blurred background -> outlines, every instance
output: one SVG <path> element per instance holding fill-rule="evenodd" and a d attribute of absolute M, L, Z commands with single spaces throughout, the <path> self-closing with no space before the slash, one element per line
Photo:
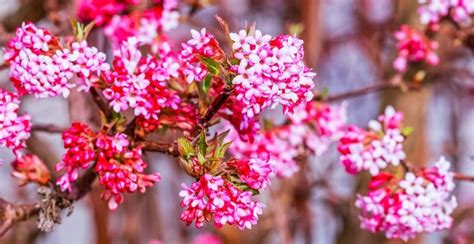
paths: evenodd
<path fill-rule="evenodd" d="M 179 206 L 181 183 L 192 181 L 179 168 L 173 158 L 155 153 L 146 153 L 150 167 L 162 173 L 162 181 L 144 194 L 129 195 L 118 210 L 111 212 L 99 197 L 100 191 L 96 190 L 75 205 L 73 215 L 63 218 L 63 223 L 50 233 L 42 233 L 36 230 L 34 220 L 16 225 L 2 243 L 148 243 L 154 239 L 167 243 L 193 243 L 194 237 L 201 233 L 214 233 L 226 243 L 398 243 L 402 241 L 384 239 L 384 235 L 375 235 L 360 229 L 354 202 L 355 193 L 363 190 L 366 179 L 349 176 L 338 162 L 338 155 L 334 144 L 330 151 L 318 158 L 311 158 L 301 171 L 290 179 L 275 179 L 270 190 L 260 197 L 267 206 L 258 224 L 252 230 L 240 231 L 229 226 L 216 231 L 210 223 L 198 230 L 193 227 L 187 227 L 178 219 L 182 210 Z M 189 38 L 189 29 L 206 27 L 212 33 L 221 32 L 214 18 L 216 13 L 228 22 L 232 31 L 243 28 L 246 23 L 257 22 L 257 28 L 272 35 L 286 33 L 292 24 L 303 25 L 302 38 L 305 42 L 306 63 L 319 75 L 315 78 L 317 90 L 327 89 L 330 94 L 339 94 L 387 81 L 394 75 L 391 66 L 396 53 L 395 42 L 392 33 L 405 23 L 420 27 L 416 1 L 400 0 L 210 0 L 200 1 L 204 7 L 197 10 L 194 15 L 168 34 L 177 45 Z M 416 129 L 405 145 L 409 160 L 421 166 L 428 165 L 443 154 L 454 164 L 455 170 L 468 174 L 474 174 L 474 57 L 471 51 L 455 43 L 443 34 L 436 38 L 441 44 L 440 53 L 441 65 L 429 71 L 421 89 L 409 93 L 393 89 L 347 99 L 349 122 L 363 127 L 389 103 L 406 114 L 405 124 Z M 39 100 L 25 99 L 22 108 L 33 116 L 33 123 L 53 123 L 67 127 L 71 121 L 86 121 L 90 119 L 90 111 L 94 105 L 83 94 L 73 93 L 67 100 L 59 97 Z M 0 20 L 3 33 L 10 33 L 24 21 L 35 21 L 41 26 L 55 28 L 50 21 L 51 9 L 57 7 L 54 3 L 61 2 L 61 9 L 54 12 L 74 17 L 76 3 L 71 1 L 27 0 L 0 0 Z M 460 205 L 455 214 L 456 221 L 453 228 L 448 231 L 421 236 L 407 243 L 474 243 L 474 189 L 472 183 L 459 183 L 456 192 Z M 28 142 L 30 149 L 50 164 L 58 162 L 63 152 L 60 135 L 35 132 Z M 10 175 L 11 169 L 4 164 L 1 169 L 0 196 L 12 202 L 29 202 L 36 199 L 35 186 L 20 188 Z M 8 87 L 8 71 L 4 70 L 0 72 L 0 88 Z M 0 157 L 6 162 L 14 158 L 9 151 L 0 148 Z M 180 12 L 189 12 L 193 1 L 185 1 L 180 8 Z M 5 45 L 8 36 L 1 34 L 0 45 Z M 316 179 L 317 184 L 309 183 L 308 179 Z M 440 33 L 450 33 L 448 28 Z"/>

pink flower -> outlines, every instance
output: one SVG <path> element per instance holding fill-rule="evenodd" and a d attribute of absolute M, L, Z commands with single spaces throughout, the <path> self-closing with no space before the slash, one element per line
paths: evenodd
<path fill-rule="evenodd" d="M 255 190 L 264 189 L 270 184 L 270 176 L 273 171 L 271 165 L 268 160 L 253 159 L 247 160 L 237 160 L 235 159 L 227 161 L 227 165 L 234 170 L 237 174 L 239 179 Z"/>
<path fill-rule="evenodd" d="M 200 177 L 199 181 L 192 183 L 190 187 L 183 184 L 183 189 L 180 194 L 183 199 L 180 205 L 187 209 L 181 214 L 180 218 L 189 225 L 194 221 L 197 228 L 201 228 L 205 221 L 209 222 L 214 218 L 214 225 L 219 228 L 226 224 L 233 225 L 242 230 L 246 228 L 251 229 L 251 227 L 257 223 L 258 217 L 262 212 L 264 205 L 251 199 L 252 193 L 248 191 L 242 191 L 233 186 L 230 182 L 224 179 L 220 176 L 214 176 L 207 174 Z"/>
<path fill-rule="evenodd" d="M 20 186 L 26 185 L 27 183 L 34 182 L 43 185 L 47 184 L 51 178 L 50 172 L 44 162 L 35 155 L 31 154 L 27 154 L 20 157 L 13 161 L 11 165 L 13 169 L 12 176 L 20 180 Z"/>
<path fill-rule="evenodd" d="M 250 35 L 243 29 L 238 34 L 234 33 L 229 34 L 233 42 L 233 49 L 234 57 L 240 62 L 231 69 L 237 74 L 232 81 L 233 82 L 237 100 L 241 101 L 244 105 L 242 112 L 251 118 L 259 114 L 266 108 L 276 106 L 278 103 L 282 105 L 285 113 L 291 113 L 294 108 L 311 100 L 313 96 L 312 90 L 314 86 L 313 80 L 315 73 L 310 72 L 310 69 L 304 65 L 303 60 L 304 53 L 303 46 L 303 41 L 293 36 L 285 35 L 281 35 L 273 39 L 268 35 L 263 35 L 260 31 L 256 30 L 254 34 Z"/>
<path fill-rule="evenodd" d="M 177 71 L 178 67 L 170 50 L 161 52 L 162 56 L 158 60 L 152 56 L 143 57 L 138 48 L 139 43 L 135 38 L 128 39 L 128 41 L 123 43 L 120 48 L 114 52 L 115 58 L 113 64 L 113 70 L 105 76 L 109 87 L 103 90 L 104 97 L 110 101 L 110 106 L 117 112 L 124 111 L 132 107 L 136 116 L 142 116 L 147 119 L 157 119 L 159 114 L 162 109 L 169 107 L 176 109 L 180 99 L 172 90 L 168 89 L 167 84 L 168 80 L 179 75 Z"/>
<path fill-rule="evenodd" d="M 135 5 L 140 2 L 137 0 L 80 0 L 79 3 L 78 14 L 78 18 L 82 21 L 95 21 L 96 25 L 101 26 L 109 22 L 112 17 L 113 16 L 122 12 L 127 8 L 127 5 Z"/>
<path fill-rule="evenodd" d="M 5 49 L 5 60 L 10 66 L 10 78 L 20 95 L 31 94 L 38 98 L 43 98 L 61 95 L 66 97 L 70 94 L 70 89 L 77 85 L 70 83 L 75 74 L 79 77 L 79 90 L 88 90 L 93 83 L 97 80 L 101 73 L 108 70 L 109 66 L 106 62 L 105 54 L 101 53 L 94 47 L 88 47 L 86 42 L 76 43 L 72 43 L 72 49 L 62 48 L 57 37 L 53 36 L 47 29 L 37 28 L 33 23 L 24 24 L 17 29 L 15 37 L 10 40 Z"/>
<path fill-rule="evenodd" d="M 180 58 L 182 61 L 184 66 L 183 69 L 183 73 L 185 76 L 188 83 L 195 81 L 201 81 L 205 78 L 208 73 L 207 69 L 200 59 L 203 58 L 208 58 L 218 62 L 222 60 L 223 56 L 223 52 L 214 36 L 206 32 L 205 27 L 199 32 L 195 30 L 191 30 L 192 39 L 188 40 L 187 42 L 182 44 L 182 50 L 180 53 Z"/>
<path fill-rule="evenodd" d="M 72 191 L 72 187 L 71 183 L 78 179 L 79 170 L 89 168 L 96 158 L 96 154 L 94 146 L 94 142 L 97 136 L 87 125 L 76 122 L 72 124 L 71 128 L 63 132 L 62 139 L 63 137 L 64 146 L 67 150 L 63 156 L 62 161 L 56 164 L 55 168 L 57 172 L 65 170 L 65 174 L 58 179 L 57 183 L 61 188 L 62 191 Z"/>
<path fill-rule="evenodd" d="M 340 144 L 338 149 L 341 154 L 340 161 L 345 167 L 348 173 L 354 174 L 367 169 L 372 175 L 376 175 L 383 169 L 389 165 L 397 166 L 406 156 L 403 150 L 403 145 L 404 137 L 401 131 L 400 126 L 403 115 L 393 109 L 394 108 L 390 106 L 385 109 L 385 114 L 380 116 L 377 121 L 371 121 L 369 124 L 370 130 L 366 131 L 355 126 L 350 126 L 347 132 L 340 140 Z"/>
<path fill-rule="evenodd" d="M 30 137 L 31 125 L 31 117 L 27 114 L 19 116 L 18 111 L 20 105 L 20 101 L 18 95 L 14 93 L 11 93 L 0 88 L 0 146 L 8 148 L 12 150 L 17 157 L 21 157 L 21 150 L 26 146 L 25 141 Z"/>
<path fill-rule="evenodd" d="M 429 233 L 450 228 L 453 221 L 451 214 L 457 205 L 456 198 L 451 195 L 454 188 L 453 174 L 448 171 L 450 164 L 442 158 L 432 168 L 426 169 L 418 173 L 414 173 L 410 172 L 406 173 L 404 179 L 400 181 L 393 181 L 389 182 L 394 176 L 384 177 L 385 181 L 380 181 L 381 177 L 375 176 L 371 181 L 372 187 L 367 196 L 358 195 L 356 205 L 361 210 L 360 218 L 361 222 L 361 227 L 372 232 L 384 232 L 387 238 L 400 238 L 406 241 L 412 238 L 417 234 L 425 232 Z M 379 188 L 383 184 L 390 184 L 385 187 Z M 374 180 L 379 182 L 374 184 Z"/>
<path fill-rule="evenodd" d="M 400 30 L 394 33 L 394 35 L 398 42 L 397 46 L 398 50 L 398 56 L 394 61 L 393 65 L 396 70 L 400 72 L 404 72 L 407 70 L 407 66 L 409 62 L 419 62 L 423 61 L 430 65 L 435 66 L 439 64 L 439 58 L 436 54 L 434 50 L 438 49 L 438 42 L 430 40 L 407 25 L 403 25 Z"/>

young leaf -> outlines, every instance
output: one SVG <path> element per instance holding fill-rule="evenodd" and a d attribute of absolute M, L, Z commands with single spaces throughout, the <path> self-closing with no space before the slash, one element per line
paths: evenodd
<path fill-rule="evenodd" d="M 406 137 L 410 135 L 414 130 L 414 128 L 412 127 L 406 127 L 402 129 L 402 135 L 404 135 Z"/>
<path fill-rule="evenodd" d="M 204 131 L 201 131 L 198 141 L 198 146 L 200 154 L 205 155 L 206 155 L 207 150 L 208 146 L 206 142 L 206 136 Z"/>
<path fill-rule="evenodd" d="M 192 156 L 196 155 L 195 151 L 191 143 L 185 138 L 178 138 L 177 141 L 179 154 L 187 159 Z"/>

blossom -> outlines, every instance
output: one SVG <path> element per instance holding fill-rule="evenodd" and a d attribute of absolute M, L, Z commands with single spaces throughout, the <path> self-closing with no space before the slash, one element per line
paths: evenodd
<path fill-rule="evenodd" d="M 385 113 L 376 120 L 369 122 L 370 129 L 367 131 L 354 126 L 350 126 L 345 134 L 340 140 L 340 144 L 337 148 L 341 154 L 340 158 L 340 162 L 344 165 L 347 172 L 353 174 L 357 173 L 364 170 L 368 170 L 372 175 L 376 175 L 384 168 L 390 165 L 398 166 L 406 156 L 403 150 L 403 145 L 404 137 L 400 128 L 399 129 L 403 116 L 400 112 L 396 112 L 393 107 L 389 106 L 385 109 Z"/>
<path fill-rule="evenodd" d="M 112 17 L 113 16 L 122 12 L 127 8 L 127 5 L 135 5 L 140 2 L 137 0 L 90 0 L 79 0 L 78 14 L 78 18 L 83 21 L 95 21 L 95 25 L 102 26 L 109 22 Z"/>
<path fill-rule="evenodd" d="M 214 36 L 207 32 L 205 28 L 204 28 L 199 32 L 195 30 L 191 30 L 192 39 L 188 40 L 187 42 L 182 44 L 182 49 L 180 53 L 180 58 L 182 61 L 184 66 L 183 69 L 183 73 L 185 76 L 188 83 L 190 83 L 193 81 L 201 81 L 205 78 L 208 73 L 206 66 L 201 62 L 201 59 L 211 59 L 218 62 L 223 60 L 223 52 Z"/>
<path fill-rule="evenodd" d="M 472 24 L 472 20 L 470 16 L 474 13 L 474 3 L 470 0 L 417 0 L 422 5 L 417 9 L 420 14 L 422 24 L 428 24 L 435 25 L 439 23 L 443 17 L 450 16 L 454 21 L 460 25 L 468 25 Z"/>
<path fill-rule="evenodd" d="M 257 29 L 254 34 L 247 33 L 247 30 L 242 30 L 238 33 L 231 33 L 230 36 L 233 42 L 232 50 L 233 48 L 234 57 L 238 60 L 238 64 L 234 65 L 231 70 L 236 73 L 232 81 L 236 95 L 236 99 L 242 101 L 245 106 L 242 111 L 249 117 L 253 117 L 259 114 L 267 107 L 273 107 L 278 104 L 282 105 L 285 113 L 289 113 L 293 112 L 294 108 L 301 104 L 311 100 L 313 97 L 312 89 L 314 88 L 313 78 L 315 75 L 303 62 L 304 53 L 303 46 L 303 41 L 294 36 L 286 35 L 281 35 L 272 39 L 270 35 L 264 35 Z"/>
<path fill-rule="evenodd" d="M 178 1 L 172 0 L 164 0 L 159 4 L 155 5 L 153 8 L 147 9 L 142 12 L 135 11 L 127 15 L 115 15 L 111 18 L 109 23 L 104 28 L 104 32 L 112 41 L 114 46 L 117 47 L 123 42 L 127 40 L 128 38 L 133 37 L 137 38 L 140 43 L 145 44 L 155 45 L 161 32 L 166 32 L 176 28 L 179 24 L 179 12 L 177 11 Z"/>
<path fill-rule="evenodd" d="M 31 182 L 35 182 L 42 185 L 46 185 L 51 178 L 50 172 L 44 162 L 35 155 L 31 154 L 26 154 L 17 158 L 13 161 L 11 165 L 13 169 L 12 176 L 20 180 L 20 186 L 26 185 L 26 184 Z"/>
<path fill-rule="evenodd" d="M 79 78 L 79 90 L 88 90 L 93 82 L 98 79 L 102 72 L 107 71 L 109 67 L 106 61 L 105 55 L 97 50 L 97 48 L 88 46 L 86 41 L 71 44 L 72 49 L 64 48 L 60 45 L 58 38 L 54 36 L 47 30 L 42 28 L 38 28 L 32 23 L 24 23 L 21 27 L 17 29 L 16 36 L 9 41 L 5 50 L 5 57 L 6 63 L 10 65 L 10 78 L 15 87 L 20 95 L 31 94 L 38 98 L 43 98 L 61 95 L 66 97 L 70 94 L 70 89 L 77 85 L 70 82 L 76 74 Z"/>
<path fill-rule="evenodd" d="M 367 196 L 358 196 L 356 202 L 356 206 L 361 209 L 360 219 L 361 221 L 361 227 L 372 232 L 384 232 L 387 238 L 400 238 L 406 241 L 407 240 L 422 232 L 432 232 L 450 228 L 453 222 L 451 214 L 457 205 L 456 198 L 451 195 L 454 188 L 453 175 L 448 170 L 451 164 L 442 158 L 431 168 L 425 169 L 420 172 L 407 172 L 402 180 L 393 180 L 393 176 L 383 178 L 375 176 L 371 181 L 371 185 L 377 185 L 370 190 Z M 377 186 L 382 186 L 381 181 L 385 184 L 390 184 L 381 188 Z M 374 179 L 380 182 L 373 184 Z"/>
<path fill-rule="evenodd" d="M 113 70 L 106 75 L 106 81 L 109 87 L 103 90 L 104 97 L 110 101 L 110 105 L 114 111 L 118 112 L 133 108 L 135 116 L 142 116 L 147 119 L 151 118 L 157 119 L 160 111 L 164 108 L 170 107 L 176 109 L 180 100 L 178 96 L 167 87 L 167 81 L 173 77 L 178 77 L 177 67 L 172 58 L 165 55 L 173 55 L 169 52 L 164 54 L 164 57 L 157 59 L 150 55 L 143 58 L 141 53 L 138 49 L 139 44 L 136 38 L 130 38 L 128 41 L 123 43 L 120 48 L 114 52 Z"/>
<path fill-rule="evenodd" d="M 407 69 L 407 64 L 410 62 L 419 62 L 423 61 L 430 65 L 434 66 L 439 64 L 439 58 L 434 51 L 439 47 L 438 42 L 430 40 L 426 37 L 410 27 L 406 25 L 403 25 L 400 30 L 394 33 L 394 35 L 398 42 L 397 47 L 398 51 L 398 55 L 393 64 L 395 69 L 400 72 L 405 72 Z"/>
<path fill-rule="evenodd" d="M 242 230 L 246 228 L 250 229 L 257 221 L 259 216 L 262 212 L 264 205 L 251 199 L 252 193 L 248 191 L 242 191 L 235 187 L 228 181 L 219 176 L 213 176 L 205 173 L 197 182 L 192 183 L 190 187 L 183 183 L 183 189 L 180 194 L 183 199 L 180 205 L 187 209 L 181 214 L 180 218 L 189 225 L 194 221 L 197 228 L 203 227 L 205 221 L 210 222 L 213 217 L 214 225 L 219 228 L 226 224 L 233 225 Z"/>
<path fill-rule="evenodd" d="M 116 209 L 123 200 L 123 193 L 132 193 L 138 191 L 144 193 L 147 187 L 151 187 L 161 179 L 159 173 L 143 174 L 147 164 L 143 161 L 141 148 L 131 146 L 126 135 L 121 133 L 117 133 L 113 135 L 108 135 L 103 132 L 97 133 L 93 132 L 87 125 L 76 122 L 72 124 L 71 128 L 63 133 L 63 137 L 64 145 L 67 150 L 63 156 L 62 161 L 56 164 L 56 171 L 65 171 L 65 174 L 58 179 L 56 184 L 60 186 L 62 191 L 72 191 L 72 187 L 71 183 L 77 180 L 79 174 L 79 170 L 91 168 L 95 162 L 93 170 L 97 173 L 99 180 L 99 184 L 105 188 L 100 196 L 107 201 L 110 209 Z"/>
<path fill-rule="evenodd" d="M 270 183 L 270 176 L 273 171 L 269 160 L 264 160 L 254 158 L 247 160 L 237 160 L 235 159 L 227 161 L 227 165 L 237 173 L 239 179 L 244 182 L 250 187 L 256 190 L 265 189 Z"/>
<path fill-rule="evenodd" d="M 12 150 L 17 157 L 21 156 L 20 150 L 26 146 L 26 140 L 30 137 L 31 125 L 31 117 L 27 114 L 19 116 L 18 113 L 20 102 L 19 98 L 17 94 L 13 93 L 0 89 L 0 146 L 8 148 Z"/>
<path fill-rule="evenodd" d="M 116 209 L 119 204 L 123 202 L 123 193 L 132 193 L 138 190 L 139 192 L 144 193 L 147 187 L 151 187 L 162 178 L 159 173 L 147 174 L 143 173 L 147 165 L 142 159 L 142 153 L 141 148 L 129 148 L 129 144 L 126 135 L 118 133 L 113 137 L 101 134 L 96 142 L 96 146 L 99 150 L 95 170 L 98 174 L 99 178 L 99 184 L 106 188 L 101 194 L 102 198 L 106 200 L 110 209 Z"/>
<path fill-rule="evenodd" d="M 72 191 L 72 182 L 76 181 L 79 175 L 79 170 L 89 168 L 92 164 L 96 157 L 94 142 L 97 136 L 87 125 L 81 123 L 75 122 L 69 129 L 63 132 L 62 137 L 64 144 L 64 148 L 67 149 L 60 162 L 56 164 L 55 168 L 57 172 L 64 171 L 66 172 L 58 179 L 57 183 L 61 188 L 62 191 Z"/>

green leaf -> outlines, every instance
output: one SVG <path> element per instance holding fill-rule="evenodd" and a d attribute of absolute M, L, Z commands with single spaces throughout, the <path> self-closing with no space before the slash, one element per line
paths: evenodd
<path fill-rule="evenodd" d="M 225 157 L 225 154 L 228 149 L 230 146 L 232 142 L 229 142 L 225 143 L 219 146 L 218 147 L 215 152 L 215 157 L 221 159 Z"/>
<path fill-rule="evenodd" d="M 196 155 L 195 151 L 191 143 L 185 138 L 179 138 L 177 139 L 178 147 L 178 151 L 181 156 L 187 159 L 188 159 L 192 156 Z"/>
<path fill-rule="evenodd" d="M 210 75 L 208 74 L 203 81 L 202 83 L 201 81 L 201 86 L 202 92 L 205 94 L 203 95 L 207 95 L 208 92 L 212 82 L 212 75 Z"/>
<path fill-rule="evenodd" d="M 402 129 L 402 135 L 404 135 L 406 137 L 410 135 L 414 130 L 414 128 L 412 127 L 406 127 Z"/>
<path fill-rule="evenodd" d="M 201 155 L 200 151 L 197 156 L 198 156 L 198 160 L 201 165 L 204 165 L 206 163 L 206 159 L 202 153 Z"/>
<path fill-rule="evenodd" d="M 206 153 L 208 146 L 206 142 L 206 136 L 204 131 L 201 131 L 198 141 L 198 145 L 199 151 L 202 155 L 206 155 Z"/>
<path fill-rule="evenodd" d="M 209 72 L 210 73 L 215 76 L 219 76 L 221 69 L 220 63 L 214 60 L 215 59 L 207 58 L 201 58 L 201 61 L 206 67 Z"/>

